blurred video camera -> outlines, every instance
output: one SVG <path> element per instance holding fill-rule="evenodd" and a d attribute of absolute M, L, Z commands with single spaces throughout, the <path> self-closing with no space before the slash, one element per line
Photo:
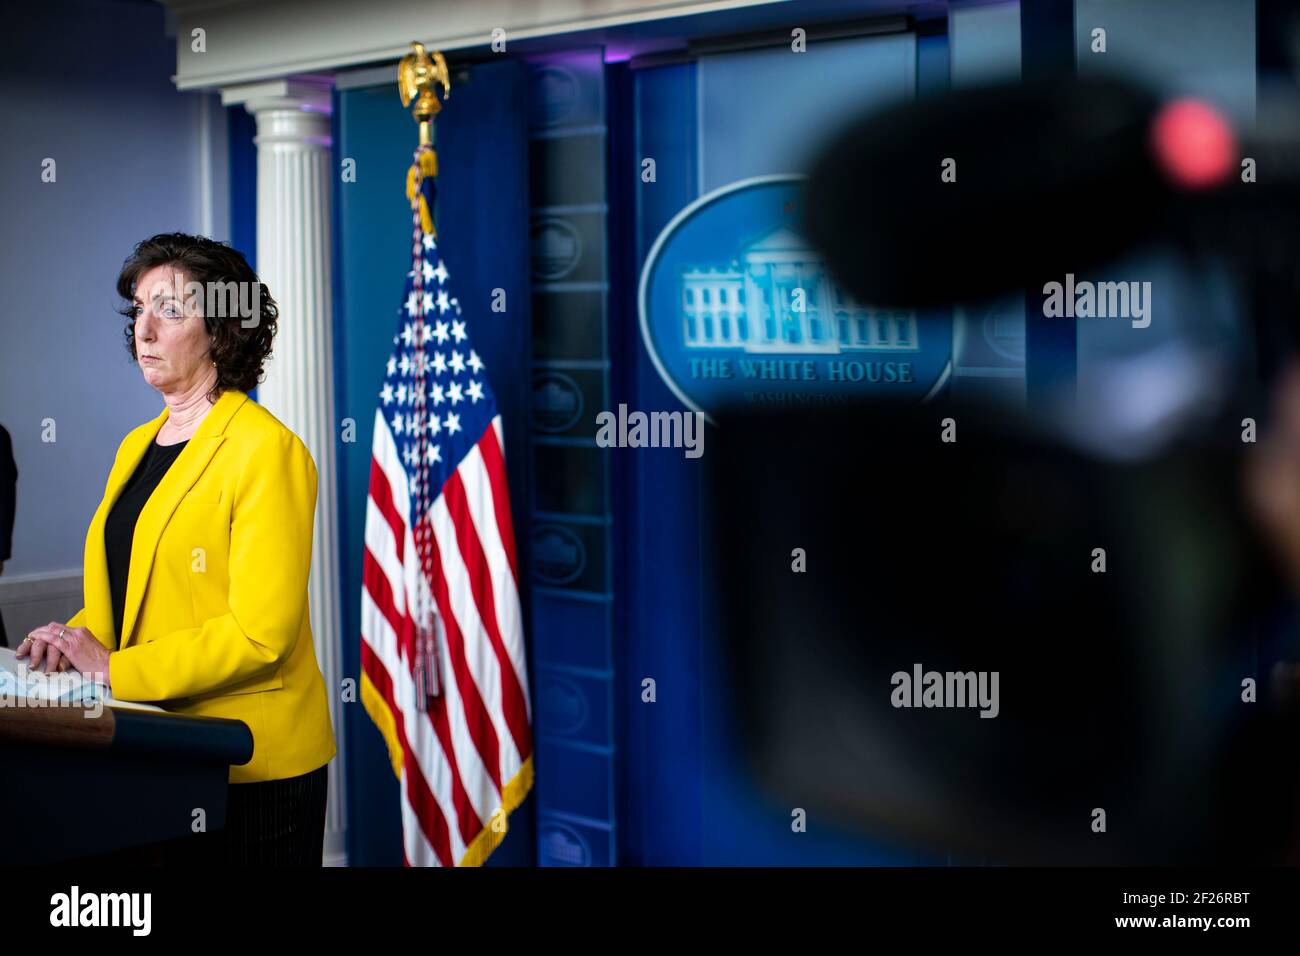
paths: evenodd
<path fill-rule="evenodd" d="M 1296 604 L 1244 502 L 1242 419 L 1269 422 L 1269 388 L 1295 351 L 1300 267 L 1300 123 L 1271 124 L 1265 136 L 1239 130 L 1206 102 L 1165 100 L 1128 79 L 1071 77 L 957 90 L 874 112 L 846 128 L 815 164 L 807 184 L 805 231 L 839 284 L 858 301 L 923 311 L 1023 293 L 1031 364 L 1041 330 L 1134 291 L 1096 285 L 1110 262 L 1152 248 L 1223 272 L 1243 323 L 1227 349 L 1221 323 L 1189 310 L 1173 337 L 1080 388 L 1068 374 L 1058 395 L 1045 386 L 1020 407 L 942 396 L 927 404 L 876 401 L 807 411 L 734 408 L 721 415 L 708 462 L 717 522 L 712 539 L 736 701 L 754 774 L 783 796 L 823 809 L 866 833 L 1010 863 L 1273 863 L 1300 860 Z M 791 573 L 793 547 L 807 553 L 807 572 Z M 955 423 L 956 441 L 941 441 L 941 420 Z"/>

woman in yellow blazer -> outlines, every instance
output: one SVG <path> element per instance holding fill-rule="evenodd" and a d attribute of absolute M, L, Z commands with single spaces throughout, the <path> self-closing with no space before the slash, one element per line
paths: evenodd
<path fill-rule="evenodd" d="M 141 242 L 122 268 L 117 290 L 128 303 L 127 346 L 147 382 L 161 393 L 165 404 L 159 416 L 133 430 L 122 441 L 86 537 L 84 557 L 84 608 L 65 624 L 53 622 L 32 632 L 17 653 L 49 671 L 69 664 L 102 683 L 120 700 L 156 702 L 175 713 L 243 720 L 253 733 L 254 753 L 248 765 L 232 766 L 224 848 L 230 862 L 321 864 L 328 762 L 336 752 L 326 688 L 315 656 L 307 597 L 317 486 L 317 468 L 301 440 L 246 394 L 260 378 L 276 327 L 277 307 L 240 253 L 213 240 L 168 233 Z M 211 293 L 215 283 L 237 283 L 238 300 L 226 285 Z"/>

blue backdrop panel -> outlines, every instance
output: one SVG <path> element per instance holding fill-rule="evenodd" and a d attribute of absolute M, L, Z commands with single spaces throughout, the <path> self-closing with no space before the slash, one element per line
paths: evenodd
<path fill-rule="evenodd" d="M 871 104 L 891 102 L 912 97 L 915 88 L 916 38 L 912 33 L 817 42 L 804 53 L 794 54 L 785 46 L 705 56 L 697 62 L 698 106 L 701 193 L 752 176 L 801 172 L 846 116 Z"/>
<path fill-rule="evenodd" d="M 626 755 L 620 766 L 627 801 L 626 846 L 620 848 L 620 862 L 642 865 L 690 865 L 703 863 L 701 805 L 701 701 L 708 685 L 701 678 L 701 624 L 699 474 L 676 450 L 621 450 L 616 457 L 622 487 L 620 518 L 615 524 L 616 552 L 620 557 L 620 650 L 618 696 L 622 706 L 621 737 Z M 614 375 L 616 401 L 641 410 L 668 410 L 682 407 L 655 371 L 637 333 L 636 271 L 658 231 L 695 196 L 698 182 L 695 65 L 689 64 L 634 72 L 628 91 L 632 102 L 611 112 L 632 126 L 632 141 L 611 185 L 632 195 L 621 207 L 630 215 L 619 234 L 635 241 L 636 262 L 622 274 L 619 293 L 620 356 Z M 655 183 L 641 184 L 641 159 L 655 159 Z M 655 702 L 644 702 L 642 686 L 647 678 L 655 682 Z"/>
<path fill-rule="evenodd" d="M 532 440 L 534 452 L 534 521 L 530 534 L 536 687 L 538 862 L 544 866 L 607 866 L 614 862 L 618 841 L 615 770 L 623 755 L 615 749 L 611 559 L 610 452 L 595 445 L 595 415 L 608 405 L 607 303 L 608 291 L 605 76 L 601 50 L 588 48 L 534 58 L 529 61 L 531 252 L 533 318 L 532 395 Z"/>
<path fill-rule="evenodd" d="M 228 147 L 230 178 L 229 201 L 230 227 L 230 245 L 244 255 L 252 268 L 256 271 L 256 187 L 257 149 L 254 139 L 256 132 L 256 120 L 245 108 L 238 107 L 228 110 Z M 257 400 L 257 387 L 249 392 L 251 398 Z"/>
<path fill-rule="evenodd" d="M 619 568 L 619 631 L 625 636 L 619 660 L 620 764 L 626 804 L 621 861 L 635 864 L 776 865 L 902 864 L 933 861 L 917 853 L 835 827 L 824 819 L 811 819 L 806 833 L 792 832 L 791 809 L 761 791 L 741 763 L 742 729 L 730 720 L 728 675 L 732 664 L 720 658 L 716 635 L 720 621 L 707 578 L 705 552 L 711 515 L 701 493 L 709 465 L 707 432 L 704 457 L 693 461 L 674 449 L 619 450 L 615 457 L 619 507 L 614 522 Z M 806 148 L 834 122 L 835 116 L 804 109 L 809 101 L 829 102 L 819 90 L 841 90 L 833 100 L 845 111 L 867 100 L 912 97 L 917 85 L 916 45 L 911 34 L 842 41 L 801 57 L 795 79 L 785 84 L 787 71 L 774 68 L 772 50 L 731 53 L 694 63 L 633 70 L 625 101 L 611 105 L 610 114 L 630 125 L 630 147 L 614 158 L 612 192 L 622 192 L 636 246 L 635 261 L 620 268 L 616 293 L 620 356 L 613 375 L 615 400 L 646 412 L 683 408 L 658 374 L 637 332 L 636 279 L 653 242 L 673 216 L 704 192 L 742 177 L 794 172 Z M 640 182 L 640 161 L 655 159 L 656 181 Z M 654 678 L 657 701 L 642 702 L 641 681 Z"/>
<path fill-rule="evenodd" d="M 439 246 L 502 413 L 515 528 L 528 527 L 528 368 L 530 329 L 528 297 L 526 96 L 522 66 L 511 60 L 474 67 L 466 82 L 458 83 L 434 127 L 440 170 L 436 222 Z M 339 506 L 344 675 L 359 680 L 359 601 L 365 516 L 376 397 L 392 342 L 409 256 L 411 213 L 403 190 L 416 139 L 415 122 L 401 106 L 394 83 L 335 93 L 336 160 L 356 160 L 356 181 L 336 184 L 336 402 L 338 418 L 356 421 L 355 442 L 339 441 Z M 349 772 L 347 799 L 349 854 L 352 865 L 401 865 L 400 799 L 382 738 L 359 702 L 343 709 Z M 535 830 L 531 797 L 512 817 L 509 835 L 487 865 L 534 863 Z M 506 312 L 490 311 L 494 289 L 504 291 Z M 527 550 L 520 541 L 520 575 L 527 579 Z"/>
<path fill-rule="evenodd" d="M 230 171 L 229 207 L 230 217 L 230 242 L 233 247 L 242 253 L 256 271 L 256 188 L 257 148 L 255 144 L 256 119 L 243 107 L 228 110 L 228 144 Z"/>

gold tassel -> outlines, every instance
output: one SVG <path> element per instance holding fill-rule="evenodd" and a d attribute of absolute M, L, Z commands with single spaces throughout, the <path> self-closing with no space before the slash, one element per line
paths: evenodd
<path fill-rule="evenodd" d="M 406 192 L 408 200 L 414 209 L 418 199 L 422 230 L 437 239 L 437 234 L 433 224 L 431 212 L 423 195 L 419 190 L 419 182 L 422 178 L 437 175 L 437 164 L 436 153 L 431 149 L 419 153 L 419 168 L 414 163 L 408 170 Z"/>

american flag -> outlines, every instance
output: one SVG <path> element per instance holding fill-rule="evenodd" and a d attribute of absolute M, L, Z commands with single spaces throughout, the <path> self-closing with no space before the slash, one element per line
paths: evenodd
<path fill-rule="evenodd" d="M 364 706 L 386 739 L 400 791 L 405 864 L 409 866 L 480 865 L 505 836 L 508 815 L 521 803 L 533 783 L 531 722 L 516 555 L 505 467 L 502 422 L 479 355 L 475 351 L 434 236 L 423 231 L 418 208 L 413 215 L 412 265 L 377 405 L 366 520 L 361 622 L 361 695 Z"/>

